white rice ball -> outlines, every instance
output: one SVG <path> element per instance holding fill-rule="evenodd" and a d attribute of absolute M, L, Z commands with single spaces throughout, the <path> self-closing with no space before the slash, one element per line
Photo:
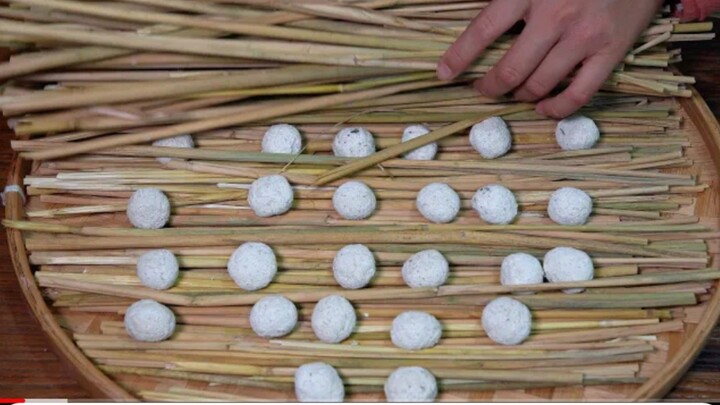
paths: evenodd
<path fill-rule="evenodd" d="M 296 154 L 300 153 L 302 146 L 302 138 L 300 133 L 296 127 L 286 124 L 277 124 L 270 127 L 265 133 L 262 142 L 262 152 L 267 153 Z"/>
<path fill-rule="evenodd" d="M 484 330 L 490 339 L 499 344 L 506 345 L 517 345 L 522 343 L 530 336 L 532 324 L 532 316 L 528 307 L 519 301 L 508 297 L 500 297 L 487 304 L 482 313 L 482 325 Z"/>
<path fill-rule="evenodd" d="M 271 295 L 263 298 L 256 302 L 253 306 L 250 313 L 250 321 L 251 327 L 256 334 L 262 337 L 269 338 L 275 338 L 287 335 L 295 328 L 298 320 L 298 316 L 297 309 L 294 303 L 282 295 Z"/>
<path fill-rule="evenodd" d="M 191 135 L 180 135 L 174 137 L 166 138 L 157 140 L 153 142 L 152 146 L 157 147 L 187 148 L 194 148 L 195 146 L 193 138 Z M 156 159 L 160 162 L 164 164 L 170 162 L 173 158 L 165 157 L 157 157 Z"/>
<path fill-rule="evenodd" d="M 526 253 L 515 253 L 505 257 L 502 262 L 501 267 L 501 284 L 507 286 L 533 284 L 541 284 L 544 280 L 544 274 L 542 266 L 539 260 L 533 256 Z M 533 292 L 525 292 L 526 295 Z"/>
<path fill-rule="evenodd" d="M 585 224 L 592 212 L 592 198 L 585 192 L 576 188 L 564 187 L 554 191 L 550 198 L 547 211 L 550 218 L 556 223 L 569 226 Z"/>
<path fill-rule="evenodd" d="M 499 117 L 492 117 L 472 126 L 470 133 L 470 142 L 474 149 L 485 159 L 494 159 L 503 156 L 511 149 L 512 143 L 512 137 L 509 128 L 503 119 Z"/>
<path fill-rule="evenodd" d="M 438 144 L 434 142 L 418 148 L 404 154 L 404 158 L 408 160 L 433 160 L 437 154 L 438 148 Z M 406 142 L 427 134 L 431 131 L 426 127 L 422 125 L 410 125 L 405 128 L 402 137 L 402 142 Z"/>
<path fill-rule="evenodd" d="M 448 262 L 442 254 L 436 250 L 425 250 L 411 256 L 403 265 L 401 271 L 404 282 L 411 288 L 434 287 L 438 287 L 444 284 L 447 280 L 449 273 L 449 266 Z"/>
<path fill-rule="evenodd" d="M 168 289 L 174 285 L 179 275 L 179 265 L 175 256 L 170 250 L 164 249 L 153 250 L 143 254 L 138 258 L 136 266 L 137 275 L 143 285 L 153 289 L 162 290 Z"/>
<path fill-rule="evenodd" d="M 124 325 L 127 332 L 133 339 L 146 342 L 157 342 L 165 340 L 172 336 L 174 332 L 176 324 L 175 314 L 166 306 L 150 299 L 143 299 L 132 304 L 127 310 L 124 317 Z"/>
<path fill-rule="evenodd" d="M 435 223 L 448 223 L 454 220 L 459 212 L 461 204 L 460 196 L 449 186 L 443 183 L 432 183 L 420 189 L 416 201 L 416 205 L 419 212 L 428 220 Z"/>
<path fill-rule="evenodd" d="M 352 333 L 356 324 L 356 314 L 354 308 L 348 300 L 339 295 L 333 295 L 321 299 L 316 305 L 313 311 L 311 319 L 311 326 L 315 335 L 322 341 L 328 343 L 338 343 L 348 338 Z"/>
<path fill-rule="evenodd" d="M 488 185 L 479 189 L 472 198 L 472 206 L 486 223 L 504 225 L 513 222 L 518 213 L 518 204 L 512 191 L 501 185 Z"/>
<path fill-rule="evenodd" d="M 440 340 L 442 333 L 442 327 L 439 321 L 432 315 L 424 312 L 414 311 L 406 311 L 397 316 L 393 321 L 391 328 L 391 341 L 396 346 L 408 350 L 419 350 L 434 347 Z"/>
<path fill-rule="evenodd" d="M 372 189 L 365 184 L 359 181 L 348 181 L 337 188 L 332 199 L 335 210 L 344 218 L 350 220 L 360 220 L 365 219 L 372 215 L 376 207 L 376 198 Z"/>
<path fill-rule="evenodd" d="M 436 379 L 427 369 L 420 367 L 400 367 L 393 372 L 388 378 L 384 386 L 385 397 L 388 402 L 434 402 L 438 392 L 438 388 Z"/>
<path fill-rule="evenodd" d="M 376 269 L 375 259 L 372 253 L 365 245 L 358 244 L 344 246 L 336 255 L 333 261 L 333 272 L 335 280 L 344 288 L 349 289 L 359 289 L 365 287 L 375 275 Z"/>
<path fill-rule="evenodd" d="M 142 188 L 135 191 L 129 199 L 127 209 L 127 216 L 132 225 L 136 228 L 145 229 L 159 229 L 164 227 L 170 218 L 170 203 L 167 197 L 161 190 L 154 188 Z"/>
<path fill-rule="evenodd" d="M 333 141 L 333 151 L 334 155 L 339 157 L 358 158 L 365 157 L 375 153 L 376 149 L 374 140 L 372 134 L 364 128 L 356 127 L 351 128 L 345 128 L 338 132 Z"/>
<path fill-rule="evenodd" d="M 560 121 L 557 125 L 555 134 L 557 143 L 564 150 L 579 150 L 592 148 L 598 141 L 600 137 L 600 133 L 599 129 L 594 121 L 586 116 L 575 115 Z"/>
<path fill-rule="evenodd" d="M 293 190 L 286 178 L 280 175 L 270 175 L 258 179 L 253 182 L 248 193 L 248 203 L 256 215 L 262 217 L 269 217 L 283 214 L 290 210 L 293 203 Z"/>
<path fill-rule="evenodd" d="M 594 266 L 592 260 L 588 254 L 580 250 L 569 247 L 556 247 L 545 254 L 543 261 L 543 265 L 546 278 L 551 282 L 567 282 L 588 281 L 594 279 Z M 573 294 L 583 292 L 584 288 L 564 289 L 565 294 Z"/>
<path fill-rule="evenodd" d="M 233 253 L 230 258 L 227 265 L 228 273 L 236 284 L 245 291 L 255 291 L 266 287 L 271 283 L 277 272 L 277 262 L 276 257 L 272 249 L 266 244 L 254 242 L 247 242 L 238 247 Z"/>
<path fill-rule="evenodd" d="M 295 392 L 298 401 L 303 402 L 343 402 L 345 394 L 343 383 L 335 368 L 325 363 L 318 362 L 301 365 L 296 371 L 294 380 Z"/>

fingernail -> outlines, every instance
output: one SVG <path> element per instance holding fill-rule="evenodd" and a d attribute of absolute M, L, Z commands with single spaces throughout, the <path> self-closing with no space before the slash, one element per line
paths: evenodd
<path fill-rule="evenodd" d="M 437 75 L 440 80 L 449 80 L 451 79 L 453 75 L 452 71 L 449 66 L 448 66 L 444 63 L 440 63 L 437 68 Z"/>

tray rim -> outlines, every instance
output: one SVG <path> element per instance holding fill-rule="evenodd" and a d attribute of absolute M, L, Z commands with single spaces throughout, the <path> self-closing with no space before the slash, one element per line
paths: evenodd
<path fill-rule="evenodd" d="M 87 358 L 71 338 L 56 321 L 36 282 L 30 265 L 21 230 L 7 228 L 8 247 L 18 283 L 26 301 L 51 346 L 62 362 L 78 379 L 80 384 L 98 398 L 104 398 L 118 402 L 135 402 L 139 400 L 106 375 Z M 677 383 L 685 374 L 704 347 L 710 334 L 720 319 L 720 281 L 716 281 L 716 290 L 697 325 L 670 361 L 664 364 L 660 370 L 631 394 L 626 400 L 633 401 L 660 401 Z M 689 86 L 692 92 L 692 98 L 677 99 L 683 109 L 696 127 L 703 141 L 714 153 L 710 153 L 717 175 L 720 176 L 720 124 L 701 95 L 693 86 Z M 21 219 L 24 212 L 24 199 L 18 192 L 8 193 L 6 198 L 5 217 L 9 219 Z M 22 160 L 18 154 L 14 154 L 10 166 L 7 185 L 22 185 L 23 174 L 30 163 Z"/>

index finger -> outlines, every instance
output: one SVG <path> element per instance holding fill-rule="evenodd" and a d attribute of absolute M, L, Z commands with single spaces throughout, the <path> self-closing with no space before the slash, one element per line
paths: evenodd
<path fill-rule="evenodd" d="M 599 91 L 622 57 L 622 53 L 620 56 L 609 54 L 598 54 L 587 59 L 580 69 L 568 88 L 553 98 L 544 100 L 538 104 L 536 109 L 541 115 L 548 116 L 555 118 L 563 118 L 570 115 L 591 101 L 594 94 Z"/>
<path fill-rule="evenodd" d="M 461 35 L 450 47 L 441 58 L 437 68 L 438 77 L 442 80 L 451 80 L 464 71 L 485 49 L 523 17 L 527 8 L 527 0 L 497 0 L 492 2 L 475 18 Z"/>

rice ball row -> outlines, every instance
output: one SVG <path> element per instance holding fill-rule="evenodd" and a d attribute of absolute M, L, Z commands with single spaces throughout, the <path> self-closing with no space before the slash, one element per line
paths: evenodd
<path fill-rule="evenodd" d="M 354 308 L 350 301 L 340 295 L 330 295 L 319 300 L 314 307 L 311 317 L 311 327 L 316 337 L 323 342 L 333 344 L 339 343 L 345 340 L 354 332 L 357 321 L 357 316 Z M 296 327 L 298 320 L 298 313 L 295 304 L 287 298 L 281 295 L 268 295 L 257 301 L 252 307 L 249 319 L 252 330 L 260 337 L 269 338 L 278 338 L 290 334 Z M 390 336 L 392 343 L 397 347 L 407 350 L 420 350 L 433 347 L 439 342 L 442 334 L 442 327 L 439 321 L 432 315 L 425 312 L 415 311 L 406 311 L 395 317 L 391 324 Z"/>
<path fill-rule="evenodd" d="M 543 260 L 543 264 L 535 257 L 526 253 L 514 253 L 504 258 L 501 265 L 500 280 L 502 285 L 516 285 L 541 284 L 546 277 L 550 282 L 567 282 L 592 280 L 594 273 L 594 267 L 591 258 L 583 251 L 568 247 L 558 247 L 548 251 Z M 277 271 L 277 260 L 271 248 L 264 243 L 248 242 L 237 248 L 230 257 L 227 267 L 229 275 L 240 288 L 247 291 L 255 291 L 267 287 L 275 276 Z M 333 261 L 333 275 L 340 286 L 347 289 L 357 289 L 366 287 L 375 275 L 376 267 L 374 256 L 366 246 L 360 244 L 346 245 L 336 255 Z M 400 273 L 406 285 L 412 288 L 433 288 L 441 286 L 447 281 L 449 274 L 449 263 L 438 250 L 428 249 L 414 254 L 404 262 Z M 138 277 L 142 284 L 153 289 L 164 290 L 174 286 L 179 274 L 179 266 L 175 255 L 167 249 L 157 249 L 146 252 L 138 258 L 136 268 Z M 565 292 L 581 292 L 582 289 L 572 289 Z"/>
<path fill-rule="evenodd" d="M 316 337 L 323 342 L 333 344 L 343 342 L 354 332 L 357 321 L 357 315 L 351 302 L 341 295 L 329 295 L 319 300 L 314 307 L 311 318 L 311 327 Z M 150 299 L 144 299 L 134 303 L 127 309 L 124 319 L 124 324 L 129 336 L 136 340 L 150 342 L 158 342 L 169 338 L 174 333 L 176 322 L 174 313 L 166 306 Z M 263 297 L 252 306 L 249 317 L 250 328 L 259 336 L 265 338 L 278 338 L 290 334 L 296 327 L 299 319 L 296 304 L 283 295 L 275 294 Z M 441 338 L 442 330 L 440 322 L 433 316 L 425 312 L 408 311 L 400 314 L 393 320 L 390 332 L 391 340 L 395 346 L 408 350 L 419 350 L 435 346 Z"/>
<path fill-rule="evenodd" d="M 278 174 L 259 178 L 251 184 L 248 194 L 248 203 L 256 215 L 264 218 L 283 214 L 290 210 L 294 200 L 292 187 L 285 177 Z M 167 225 L 170 218 L 170 201 L 161 190 L 153 188 L 142 188 L 135 191 L 128 201 L 127 216 L 133 227 L 141 229 L 160 229 Z M 512 191 L 500 184 L 491 184 L 479 188 L 472 198 L 472 206 L 482 220 L 490 224 L 504 225 L 512 223 L 518 215 L 518 203 Z M 452 222 L 458 216 L 461 206 L 461 199 L 458 193 L 445 183 L 431 183 L 421 189 L 416 197 L 416 207 L 422 216 L 431 222 L 440 224 Z M 579 188 L 563 187 L 552 193 L 548 203 L 547 212 L 550 219 L 561 225 L 574 226 L 586 224 L 592 212 L 593 204 L 591 196 Z M 373 190 L 364 183 L 357 181 L 348 181 L 337 188 L 332 197 L 333 206 L 340 216 L 349 220 L 361 220 L 370 217 L 377 207 L 377 200 Z"/>
<path fill-rule="evenodd" d="M 519 205 L 513 192 L 504 186 L 497 184 L 490 184 L 477 190 L 472 199 L 472 206 L 482 220 L 489 224 L 502 225 L 510 224 L 517 218 Z M 591 215 L 593 205 L 591 196 L 580 189 L 569 187 L 562 187 L 551 194 L 547 209 L 548 217 L 556 223 L 562 225 L 573 226 L 585 224 Z M 416 205 L 420 213 L 428 220 L 435 223 L 450 223 L 457 217 L 461 207 L 461 199 L 458 193 L 445 183 L 433 183 L 424 187 L 418 194 Z"/>
<path fill-rule="evenodd" d="M 329 364 L 321 362 L 303 364 L 296 371 L 294 377 L 294 385 L 296 398 L 300 402 L 343 402 L 345 395 L 343 382 L 337 370 Z M 420 367 L 401 367 L 394 370 L 385 381 L 384 388 L 385 397 L 388 402 L 434 402 L 438 393 L 437 379 L 427 369 Z"/>
<path fill-rule="evenodd" d="M 508 153 L 512 146 L 512 135 L 506 122 L 501 117 L 491 117 L 471 127 L 469 138 L 471 146 L 485 159 L 495 159 Z M 591 149 L 601 137 L 599 129 L 593 120 L 587 117 L 576 115 L 558 122 L 555 133 L 557 143 L 564 150 Z M 348 127 L 340 130 L 333 139 L 332 149 L 335 156 L 353 158 L 366 157 L 376 152 L 376 145 L 372 134 L 367 129 L 360 127 Z M 295 154 L 300 153 L 302 142 L 300 132 L 296 127 L 286 124 L 279 124 L 269 127 L 262 140 L 262 151 L 266 153 L 276 153 Z M 434 160 L 439 147 L 435 141 L 406 153 L 403 157 L 409 160 Z M 426 126 L 418 124 L 406 126 L 402 135 L 402 142 L 408 142 L 432 132 Z"/>
<path fill-rule="evenodd" d="M 227 268 L 229 275 L 240 288 L 247 291 L 255 291 L 265 288 L 271 283 L 277 272 L 277 260 L 275 254 L 269 246 L 263 243 L 253 242 L 247 242 L 238 247 L 231 255 L 228 261 Z M 375 275 L 376 271 L 376 262 L 373 253 L 365 246 L 361 244 L 352 244 L 344 247 L 336 253 L 332 265 L 333 275 L 338 284 L 345 289 L 358 289 L 366 287 Z M 438 287 L 445 283 L 449 275 L 449 264 L 443 255 L 436 250 L 431 249 L 418 252 L 405 261 L 401 271 L 403 279 L 408 286 L 413 288 Z"/>
<path fill-rule="evenodd" d="M 176 324 L 175 315 L 168 307 L 153 300 L 145 299 L 132 304 L 125 313 L 124 324 L 128 335 L 136 340 L 148 342 L 157 342 L 168 339 L 174 332 Z M 318 301 L 311 315 L 311 327 L 316 337 L 326 343 L 335 344 L 346 340 L 355 330 L 357 319 L 354 307 L 347 299 L 339 295 L 330 295 Z M 254 333 L 263 338 L 271 339 L 286 336 L 296 328 L 298 321 L 298 313 L 295 303 L 281 295 L 268 295 L 257 301 L 250 310 L 249 323 Z M 419 350 L 434 347 L 439 341 L 442 334 L 441 324 L 435 317 L 425 312 L 408 311 L 399 315 L 393 320 L 390 333 L 391 340 L 394 345 L 405 350 Z"/>
<path fill-rule="evenodd" d="M 473 126 L 470 131 L 469 139 L 473 148 L 485 159 L 494 159 L 504 155 L 512 148 L 512 136 L 506 123 L 501 117 L 491 117 Z M 576 115 L 557 122 L 555 133 L 556 141 L 563 150 L 574 150 L 589 149 L 595 146 L 600 137 L 599 128 L 593 120 L 584 116 Z M 332 150 L 336 157 L 360 158 L 375 153 L 376 147 L 373 136 L 367 129 L 360 127 L 342 128 L 333 139 Z M 261 149 L 263 153 L 296 154 L 302 152 L 302 136 L 295 126 L 287 124 L 276 124 L 267 129 L 261 142 Z M 153 141 L 153 147 L 194 148 L 195 144 L 192 135 L 186 134 Z M 434 160 L 438 150 L 437 142 L 433 142 L 406 153 L 403 158 L 410 160 Z M 431 132 L 425 125 L 415 124 L 405 127 L 402 136 L 402 142 L 408 142 Z M 164 164 L 170 163 L 171 158 L 158 156 L 157 160 Z"/>
<path fill-rule="evenodd" d="M 526 253 L 514 253 L 504 258 L 501 265 L 501 284 L 506 286 L 529 285 L 542 284 L 545 278 L 552 283 L 560 283 L 588 281 L 594 279 L 594 266 L 592 260 L 588 254 L 581 250 L 569 247 L 557 247 L 545 253 L 542 265 L 539 260 L 533 256 Z M 571 294 L 583 292 L 584 288 L 572 288 L 564 290 L 565 293 Z"/>
<path fill-rule="evenodd" d="M 490 302 L 483 311 L 481 322 L 488 337 L 497 343 L 505 345 L 516 345 L 522 343 L 530 335 L 531 323 L 530 311 L 520 302 L 508 297 L 500 297 Z M 136 340 L 148 342 L 157 342 L 168 339 L 174 332 L 176 324 L 175 315 L 168 307 L 150 299 L 144 299 L 134 303 L 127 309 L 124 319 L 124 325 L 129 336 Z M 353 306 L 347 299 L 339 295 L 330 295 L 318 301 L 311 316 L 311 328 L 318 339 L 326 343 L 335 344 L 346 340 L 355 330 L 357 319 Z M 257 301 L 252 307 L 249 318 L 251 328 L 258 336 L 269 339 L 282 337 L 289 334 L 296 328 L 298 320 L 298 312 L 294 302 L 281 295 L 268 295 Z M 442 327 L 438 319 L 429 313 L 418 311 L 407 311 L 400 314 L 393 319 L 390 332 L 391 341 L 396 347 L 412 351 L 431 348 L 438 344 L 442 336 Z"/>
<path fill-rule="evenodd" d="M 228 273 L 237 286 L 247 291 L 255 291 L 267 287 L 273 280 L 277 272 L 277 260 L 274 252 L 267 244 L 255 242 L 247 242 L 238 247 L 230 256 L 227 266 Z M 375 275 L 376 265 L 373 253 L 363 244 L 352 244 L 344 247 L 337 252 L 333 261 L 333 276 L 341 287 L 348 289 L 358 289 L 366 287 Z M 441 253 L 436 250 L 429 249 L 416 253 L 406 260 L 402 267 L 401 273 L 406 285 L 412 288 L 439 287 L 445 283 L 449 275 L 449 263 Z M 147 252 L 138 257 L 136 264 L 136 274 L 143 285 L 158 290 L 164 290 L 172 287 L 177 281 L 179 274 L 179 266 L 177 258 L 169 249 L 155 249 Z"/>

